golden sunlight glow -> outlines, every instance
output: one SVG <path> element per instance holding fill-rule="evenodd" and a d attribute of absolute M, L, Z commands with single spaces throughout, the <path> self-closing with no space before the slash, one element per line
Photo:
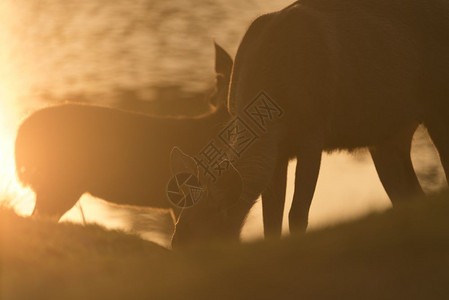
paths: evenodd
<path fill-rule="evenodd" d="M 0 6 L 0 19 L 2 22 L 2 28 L 0 31 L 0 57 L 0 205 L 10 205 L 14 207 L 19 214 L 30 214 L 34 205 L 33 194 L 31 190 L 23 188 L 17 179 L 15 171 L 14 154 L 14 138 L 20 115 L 19 108 L 15 106 L 16 91 L 20 90 L 16 77 L 18 70 L 11 63 L 14 51 L 12 46 L 14 33 L 7 25 L 14 18 L 10 1 L 1 1 Z"/>
<path fill-rule="evenodd" d="M 18 122 L 18 115 L 17 110 L 11 103 L 11 96 L 5 88 L 0 89 L 0 203 L 11 205 L 15 208 L 18 213 L 23 214 L 30 214 L 34 206 L 33 193 L 28 189 L 21 186 L 16 176 L 14 158 L 14 142 L 15 134 Z"/>
<path fill-rule="evenodd" d="M 234 53 L 250 21 L 260 14 L 287 5 L 290 1 L 274 1 L 262 0 L 256 5 L 230 7 L 217 3 L 216 10 L 240 17 L 216 21 L 215 14 L 196 6 L 194 12 L 211 18 L 209 23 L 176 13 L 165 16 L 165 5 L 149 10 L 136 10 L 134 5 L 119 2 L 106 6 L 99 6 L 93 1 L 69 1 L 73 11 L 68 12 L 65 2 L 0 0 L 0 205 L 11 205 L 19 214 L 30 215 L 34 207 L 34 191 L 22 186 L 16 175 L 14 157 L 14 143 L 17 129 L 25 115 L 45 105 L 50 105 L 68 100 L 106 105 L 125 104 L 129 95 L 133 103 L 144 106 L 140 100 L 162 100 L 156 97 L 167 98 L 178 91 L 203 91 L 209 81 L 201 80 L 206 72 L 212 72 L 212 59 L 205 59 L 212 51 L 210 40 L 204 37 L 215 37 Z M 314 229 L 359 217 L 370 212 L 384 210 L 391 205 L 378 177 L 369 153 L 365 151 L 355 158 L 352 154 L 338 153 L 323 156 L 319 178 L 310 213 L 309 229 Z M 120 207 L 85 194 L 80 201 L 83 210 L 77 204 L 62 217 L 61 221 L 99 223 L 109 228 L 120 229 L 141 233 L 149 220 L 170 231 L 165 215 L 142 208 Z M 422 127 L 415 136 L 412 158 L 426 191 L 433 191 L 445 186 L 445 177 L 436 152 Z M 262 237 L 262 210 L 260 200 L 252 209 L 242 234 L 244 241 Z M 288 229 L 288 214 L 295 187 L 295 162 L 290 162 L 284 220 L 284 230 Z M 103 14 L 96 19 L 90 16 L 100 8 Z M 132 27 L 133 34 L 121 35 Z M 150 231 L 149 239 L 155 240 L 155 233 Z M 134 26 L 135 20 L 142 20 L 142 25 Z M 154 28 L 158 20 L 165 20 Z M 120 15 L 114 11 L 124 11 Z"/>

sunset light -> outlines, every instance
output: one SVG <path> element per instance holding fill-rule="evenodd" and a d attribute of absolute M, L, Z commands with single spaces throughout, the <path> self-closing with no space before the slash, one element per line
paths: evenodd
<path fill-rule="evenodd" d="M 448 276 L 449 260 L 449 0 L 251 0 L 115 0 L 0 0 L 0 299 L 334 299 L 446 299 L 449 294 Z"/>
<path fill-rule="evenodd" d="M 10 100 L 11 94 L 4 90 L 0 90 L 0 167 L 0 205 L 5 204 L 13 206 L 18 213 L 26 215 L 30 214 L 34 205 L 33 192 L 29 189 L 25 188 L 18 182 L 15 170 L 14 155 L 14 140 L 19 118 L 17 109 L 12 105 Z"/>

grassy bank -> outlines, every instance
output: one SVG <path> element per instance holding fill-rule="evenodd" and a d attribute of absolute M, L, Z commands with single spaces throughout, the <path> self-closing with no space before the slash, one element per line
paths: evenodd
<path fill-rule="evenodd" d="M 7 210 L 0 210 L 0 299 L 7 299 L 189 299 L 229 299 L 233 298 L 296 299 L 447 299 L 449 292 L 449 201 L 446 195 L 434 199 L 378 214 L 353 222 L 299 236 L 290 237 L 278 242 L 261 242 L 239 245 L 200 245 L 183 252 L 172 252 L 156 245 L 123 233 L 105 230 L 95 226 L 84 227 L 71 224 L 55 224 L 50 221 L 19 217 Z"/>

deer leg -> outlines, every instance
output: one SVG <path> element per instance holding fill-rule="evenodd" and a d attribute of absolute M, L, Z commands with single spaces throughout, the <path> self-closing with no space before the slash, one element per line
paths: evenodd
<path fill-rule="evenodd" d="M 308 224 L 308 216 L 311 203 L 315 191 L 316 183 L 318 178 L 321 161 L 322 147 L 313 147 L 309 144 L 309 148 L 303 150 L 298 153 L 295 180 L 295 189 L 291 207 L 289 214 L 289 227 L 291 233 L 304 233 Z"/>
<path fill-rule="evenodd" d="M 69 210 L 74 206 L 81 196 L 81 193 L 57 193 L 53 191 L 49 192 L 40 190 L 36 192 L 36 200 L 35 207 L 32 214 L 34 216 L 41 216 L 50 217 L 58 220 Z"/>
<path fill-rule="evenodd" d="M 428 130 L 428 132 L 439 154 L 440 160 L 444 169 L 447 181 L 449 184 L 449 126 L 448 122 L 449 120 L 449 116 L 442 121 L 441 119 L 434 119 L 427 122 L 425 124 Z"/>
<path fill-rule="evenodd" d="M 410 154 L 412 138 L 417 126 L 412 126 L 403 130 L 387 141 L 370 149 L 371 154 L 379 177 L 393 205 L 396 205 L 415 198 L 423 197 L 424 193 L 420 185 L 413 167 Z"/>
<path fill-rule="evenodd" d="M 277 162 L 273 177 L 266 190 L 262 194 L 263 221 L 265 238 L 273 238 L 278 239 L 281 237 L 282 229 L 282 224 L 284 207 L 286 190 L 288 159 L 281 159 L 279 158 Z"/>

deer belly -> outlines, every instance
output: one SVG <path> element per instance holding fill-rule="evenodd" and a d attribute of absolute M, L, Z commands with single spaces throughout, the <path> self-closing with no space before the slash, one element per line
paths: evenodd
<path fill-rule="evenodd" d="M 364 119 L 354 120 L 346 120 L 343 122 L 337 123 L 330 127 L 325 140 L 325 147 L 326 151 L 340 150 L 353 150 L 358 148 L 374 146 L 395 138 L 403 131 L 407 133 L 410 128 L 415 128 L 419 123 L 416 118 L 409 117 L 407 118 L 402 117 L 394 118 L 396 117 L 389 118 L 385 116 L 380 116 L 378 117 L 368 117 Z"/>

